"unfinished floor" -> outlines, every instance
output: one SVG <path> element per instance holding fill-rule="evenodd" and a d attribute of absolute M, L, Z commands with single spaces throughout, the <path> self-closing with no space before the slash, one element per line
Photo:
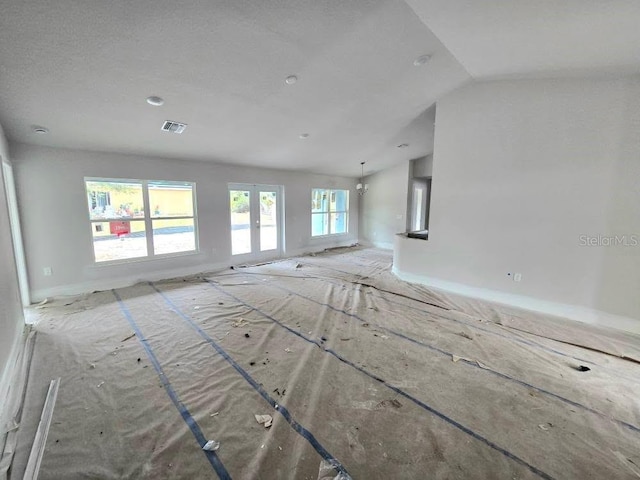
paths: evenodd
<path fill-rule="evenodd" d="M 21 431 L 10 478 L 21 479 L 50 379 L 62 378 L 39 478 L 44 479 L 103 478 L 180 478 L 297 479 L 340 478 L 368 479 L 479 478 L 495 479 L 548 478 L 640 478 L 640 337 L 449 295 L 397 280 L 390 271 L 392 254 L 384 250 L 353 248 L 202 276 L 137 286 L 51 302 L 37 309 L 36 341 Z M 208 439 L 221 442 L 217 452 L 205 452 L 201 448 Z M 253 415 L 271 414 L 274 424 L 266 429 Z"/>

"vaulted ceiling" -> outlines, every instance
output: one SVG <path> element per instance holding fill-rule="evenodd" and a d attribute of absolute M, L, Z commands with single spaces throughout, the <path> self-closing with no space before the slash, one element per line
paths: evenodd
<path fill-rule="evenodd" d="M 215 0 L 172 1 L 162 0 L 110 1 L 98 0 L 0 0 L 0 121 L 11 141 L 53 146 L 202 160 L 356 176 L 364 159 L 370 172 L 432 151 L 433 109 L 426 111 L 440 97 L 473 78 L 567 71 L 604 71 L 637 72 L 640 64 L 639 46 L 640 2 L 619 0 L 511 1 L 446 0 Z M 168 134 L 159 129 L 165 119 L 189 124 L 183 135 Z M 160 107 L 149 106 L 144 100 L 151 95 L 163 96 L 165 103 Z M 432 57 L 425 65 L 415 66 L 413 62 L 424 54 Z M 33 125 L 49 128 L 47 135 L 34 134 Z M 297 82 L 288 86 L 284 78 L 297 75 Z"/>

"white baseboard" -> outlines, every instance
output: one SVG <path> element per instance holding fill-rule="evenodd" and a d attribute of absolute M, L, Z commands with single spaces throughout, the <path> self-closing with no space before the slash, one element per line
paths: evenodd
<path fill-rule="evenodd" d="M 36 303 L 42 301 L 47 298 L 61 296 L 70 296 L 88 293 L 95 291 L 101 291 L 131 286 L 141 282 L 156 281 L 214 271 L 228 268 L 232 264 L 228 263 L 209 264 L 205 264 L 183 268 L 161 270 L 154 272 L 146 273 L 141 276 L 132 276 L 94 280 L 89 280 L 79 283 L 62 285 L 50 288 L 31 291 L 32 302 Z"/>
<path fill-rule="evenodd" d="M 2 406 L 0 410 L 0 447 L 4 445 L 3 437 L 5 433 L 5 429 L 15 406 L 12 404 L 14 395 L 11 390 L 12 386 L 19 385 L 21 379 L 16 378 L 20 373 L 18 366 L 24 351 L 27 335 L 25 335 L 25 329 L 21 327 L 18 331 L 12 344 L 11 351 L 3 370 L 0 374 L 0 405 Z M 0 455 L 2 452 L 2 448 L 0 448 Z"/>
<path fill-rule="evenodd" d="M 485 289 L 411 273 L 401 272 L 394 266 L 392 270 L 394 274 L 404 281 L 421 284 L 435 289 L 515 307 L 570 319 L 588 324 L 618 329 L 629 333 L 640 334 L 640 320 L 622 316 L 585 307 L 548 301 L 526 296 L 507 293 L 495 290 Z"/>
<path fill-rule="evenodd" d="M 15 368 L 23 352 L 26 338 L 24 334 L 24 329 L 19 329 L 13 343 L 11 351 L 3 370 L 0 374 L 0 402 L 3 406 L 3 410 L 0 413 L 0 417 L 3 421 L 7 419 L 3 419 L 5 400 L 7 398 L 16 373 Z M 4 426 L 4 421 L 0 426 L 0 431 Z"/>
<path fill-rule="evenodd" d="M 283 258 L 288 258 L 300 256 L 311 253 L 319 253 L 327 249 L 354 246 L 352 245 L 358 244 L 358 240 L 353 238 L 341 240 L 336 241 L 319 243 L 306 246 L 308 247 L 288 250 Z"/>
<path fill-rule="evenodd" d="M 388 250 L 393 250 L 394 246 L 394 244 L 393 243 L 385 242 L 380 242 L 372 241 L 365 239 L 363 240 L 359 240 L 359 244 L 366 247 L 373 247 Z"/>
<path fill-rule="evenodd" d="M 93 280 L 87 280 L 81 283 L 67 284 L 49 288 L 30 291 L 32 303 L 38 303 L 47 298 L 61 296 L 70 296 L 131 286 L 143 282 L 164 280 L 226 269 L 235 264 L 232 259 L 224 262 L 200 265 L 174 269 L 166 269 L 148 273 L 138 276 L 131 276 Z M 325 242 L 303 248 L 288 251 L 284 258 L 299 256 L 308 253 L 317 253 L 329 248 L 349 246 L 354 244 L 355 239 L 346 239 L 339 241 Z"/>
<path fill-rule="evenodd" d="M 0 416 L 1 420 L 0 441 L 0 479 L 5 479 L 13 461 L 19 434 L 19 428 L 22 416 L 22 411 L 28 380 L 31 360 L 35 343 L 35 332 L 25 326 L 19 336 L 3 374 L 2 385 L 0 389 L 2 391 Z"/>

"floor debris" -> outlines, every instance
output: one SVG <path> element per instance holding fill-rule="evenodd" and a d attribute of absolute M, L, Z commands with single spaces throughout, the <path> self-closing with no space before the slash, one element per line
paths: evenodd
<path fill-rule="evenodd" d="M 351 477 L 347 473 L 338 472 L 335 466 L 330 461 L 326 460 L 322 460 L 320 464 L 318 473 L 317 480 L 351 480 Z"/>
<path fill-rule="evenodd" d="M 214 451 L 218 450 L 220 446 L 220 442 L 213 440 L 208 440 L 202 448 L 202 450 L 209 451 Z"/>
<path fill-rule="evenodd" d="M 248 323 L 244 318 L 240 318 L 239 320 L 232 322 L 232 326 L 235 327 L 242 327 L 248 325 Z"/>
<path fill-rule="evenodd" d="M 220 412 L 216 412 L 211 414 L 210 413 L 210 417 L 214 417 L 220 414 L 218 413 Z"/>
<path fill-rule="evenodd" d="M 592 370 L 589 367 L 582 365 L 579 366 L 575 369 L 581 372 L 586 372 Z"/>
<path fill-rule="evenodd" d="M 269 428 L 272 425 L 273 419 L 271 415 L 265 414 L 263 415 L 254 415 L 255 418 L 258 423 L 264 425 L 265 428 Z"/>
<path fill-rule="evenodd" d="M 133 333 L 121 340 L 121 342 L 124 342 L 136 336 L 136 335 L 137 334 Z"/>
<path fill-rule="evenodd" d="M 640 466 L 620 452 L 611 450 L 614 456 L 625 466 L 632 472 L 634 473 L 636 477 L 640 478 Z"/>
<path fill-rule="evenodd" d="M 398 409 L 402 407 L 402 403 L 398 400 L 396 399 L 393 399 L 389 400 L 384 400 L 378 403 L 376 406 L 377 409 L 383 408 L 389 406 Z"/>
<path fill-rule="evenodd" d="M 39 309 L 40 309 L 45 305 L 50 302 L 50 300 L 49 298 L 45 298 L 44 300 L 40 302 L 36 308 Z"/>

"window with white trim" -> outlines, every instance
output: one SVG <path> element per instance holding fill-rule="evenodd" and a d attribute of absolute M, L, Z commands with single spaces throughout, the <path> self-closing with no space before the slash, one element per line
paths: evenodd
<path fill-rule="evenodd" d="M 344 234 L 348 232 L 349 190 L 327 189 L 314 188 L 312 191 L 312 237 L 331 235 Z"/>
<path fill-rule="evenodd" d="M 93 244 L 94 258 L 97 263 L 163 256 L 193 252 L 197 252 L 197 224 L 195 194 L 195 183 L 170 181 L 85 178 L 85 182 Z"/>

